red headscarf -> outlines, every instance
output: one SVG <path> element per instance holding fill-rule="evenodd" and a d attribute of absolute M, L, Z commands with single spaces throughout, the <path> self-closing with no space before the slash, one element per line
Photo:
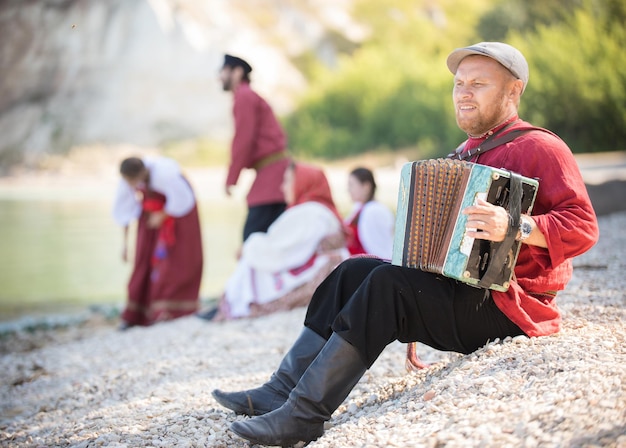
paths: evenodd
<path fill-rule="evenodd" d="M 300 163 L 295 163 L 294 170 L 294 203 L 290 205 L 293 206 L 307 202 L 312 201 L 318 202 L 324 205 L 332 211 L 342 223 L 343 221 L 335 206 L 327 179 L 324 173 L 321 169 L 311 165 Z"/>

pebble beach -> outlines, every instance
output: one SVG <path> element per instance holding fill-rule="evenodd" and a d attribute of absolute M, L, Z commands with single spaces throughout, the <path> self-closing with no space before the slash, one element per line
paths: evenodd
<path fill-rule="evenodd" d="M 431 366 L 411 374 L 405 370 L 406 344 L 391 343 L 328 422 L 324 436 L 308 445 L 312 448 L 367 447 L 626 447 L 626 302 L 625 211 L 599 217 L 601 236 L 598 245 L 574 261 L 574 278 L 557 299 L 564 314 L 561 333 L 543 338 L 518 338 L 491 342 L 470 355 L 437 351 L 418 344 L 418 355 Z M 212 323 L 191 316 L 149 327 L 117 331 L 114 321 L 98 316 L 65 328 L 17 331 L 0 339 L 0 447 L 254 447 L 228 430 L 230 423 L 243 418 L 217 405 L 210 393 L 213 389 L 234 390 L 254 387 L 266 381 L 300 332 L 305 310 L 298 309 L 251 320 Z"/>
<path fill-rule="evenodd" d="M 626 152 L 577 157 L 596 208 L 599 212 L 600 240 L 592 249 L 574 260 L 574 278 L 557 299 L 564 316 L 560 334 L 541 338 L 519 338 L 491 342 L 470 355 L 436 351 L 418 343 L 417 354 L 431 366 L 411 374 L 405 370 L 406 344 L 390 344 L 326 425 L 325 435 L 307 446 L 314 448 L 373 447 L 498 447 L 526 448 L 601 447 L 626 448 L 626 232 L 626 208 L 624 201 L 626 175 Z M 212 389 L 237 390 L 255 387 L 267 380 L 300 332 L 305 312 L 303 308 L 254 319 L 213 323 L 191 316 L 149 327 L 117 331 L 117 314 L 106 309 L 91 309 L 80 315 L 51 316 L 44 321 L 22 321 L 0 327 L 0 447 L 254 447 L 227 429 L 234 420 L 245 419 L 219 406 L 211 396 Z M 395 170 L 379 173 L 382 186 L 395 193 Z M 202 191 L 214 191 L 202 182 L 214 178 L 203 173 L 193 178 Z M 343 183 L 344 171 L 329 175 Z M 22 179 L 14 188 L 25 185 Z"/>

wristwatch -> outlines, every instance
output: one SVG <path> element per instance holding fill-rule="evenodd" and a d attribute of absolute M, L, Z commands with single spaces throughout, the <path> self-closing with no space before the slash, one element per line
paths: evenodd
<path fill-rule="evenodd" d="M 519 229 L 519 237 L 516 239 L 519 241 L 523 241 L 529 237 L 531 233 L 533 228 L 530 220 L 531 219 L 526 216 L 522 215 L 520 218 Z"/>

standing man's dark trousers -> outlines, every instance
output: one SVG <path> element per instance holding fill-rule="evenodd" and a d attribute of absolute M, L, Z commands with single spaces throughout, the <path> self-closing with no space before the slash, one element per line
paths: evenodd
<path fill-rule="evenodd" d="M 273 203 L 271 204 L 267 204 L 249 207 L 247 216 L 243 230 L 243 242 L 254 232 L 266 232 L 271 224 L 286 210 L 286 203 Z"/>
<path fill-rule="evenodd" d="M 443 276 L 414 269 L 398 267 L 374 258 L 358 257 L 346 261 L 333 271 L 317 289 L 309 305 L 304 325 L 327 339 L 335 332 L 358 350 L 369 368 L 387 345 L 396 340 L 407 343 L 418 341 L 439 350 L 470 353 L 491 340 L 524 334 L 521 330 L 498 309 L 488 291 L 471 286 Z"/>

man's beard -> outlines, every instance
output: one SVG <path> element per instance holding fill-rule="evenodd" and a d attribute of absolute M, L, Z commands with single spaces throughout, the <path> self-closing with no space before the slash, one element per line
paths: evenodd
<path fill-rule="evenodd" d="M 508 118 L 504 107 L 501 102 L 502 98 L 500 98 L 500 105 L 496 110 L 492 110 L 489 114 L 489 116 L 481 115 L 472 120 L 464 120 L 460 122 L 457 121 L 459 128 L 471 136 L 475 137 L 483 135 L 501 123 Z"/>

